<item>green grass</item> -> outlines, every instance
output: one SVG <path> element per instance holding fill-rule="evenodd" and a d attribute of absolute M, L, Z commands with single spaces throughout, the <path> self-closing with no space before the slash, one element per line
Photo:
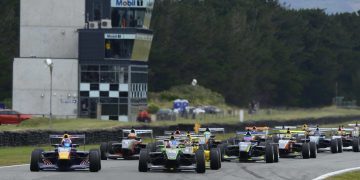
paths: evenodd
<path fill-rule="evenodd" d="M 35 148 L 41 148 L 45 150 L 49 150 L 54 149 L 50 146 L 25 146 L 23 147 L 0 147 L 0 166 L 4 166 L 20 164 L 28 164 L 30 163 L 30 159 L 31 153 Z M 95 148 L 99 148 L 99 145 L 87 145 L 86 147 L 86 151 L 87 150 Z M 78 150 L 83 150 L 83 146 L 82 146 L 78 148 L 80 149 Z"/>
<path fill-rule="evenodd" d="M 355 171 L 351 172 L 343 174 L 340 175 L 327 178 L 326 180 L 352 180 L 359 179 L 360 175 L 360 171 Z"/>
<path fill-rule="evenodd" d="M 245 110 L 245 121 L 272 120 L 277 120 L 286 121 L 296 119 L 316 118 L 327 117 L 334 117 L 354 115 L 360 115 L 360 110 L 356 109 L 343 109 L 332 107 L 325 107 L 327 108 L 309 109 L 302 109 L 280 110 L 261 110 L 258 114 L 252 115 L 248 115 Z M 142 123 L 132 122 L 105 121 L 93 119 L 53 119 L 52 126 L 54 130 L 76 130 L 99 129 L 118 127 L 127 127 L 143 125 Z M 239 119 L 238 115 L 205 115 L 200 115 L 195 119 L 179 119 L 175 121 L 159 121 L 148 124 L 151 127 L 163 126 L 167 126 L 181 124 L 192 124 L 195 122 L 199 122 L 202 124 L 214 123 L 227 124 L 234 124 L 239 123 Z M 33 118 L 23 122 L 19 126 L 13 125 L 4 125 L 0 126 L 0 131 L 10 131 L 33 130 L 49 129 L 48 119 L 44 118 Z"/>

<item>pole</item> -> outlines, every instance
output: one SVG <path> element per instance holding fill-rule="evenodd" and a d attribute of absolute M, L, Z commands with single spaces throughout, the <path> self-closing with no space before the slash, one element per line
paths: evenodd
<path fill-rule="evenodd" d="M 53 67 L 51 64 L 49 68 L 50 68 L 50 107 L 49 122 L 49 129 L 52 129 L 52 75 Z"/>

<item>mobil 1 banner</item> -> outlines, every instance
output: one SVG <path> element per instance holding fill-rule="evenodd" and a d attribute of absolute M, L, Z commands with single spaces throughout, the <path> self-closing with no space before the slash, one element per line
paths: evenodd
<path fill-rule="evenodd" d="M 152 8 L 154 4 L 154 0 L 111 0 L 111 7 L 124 7 L 128 8 L 137 7 L 143 7 Z"/>

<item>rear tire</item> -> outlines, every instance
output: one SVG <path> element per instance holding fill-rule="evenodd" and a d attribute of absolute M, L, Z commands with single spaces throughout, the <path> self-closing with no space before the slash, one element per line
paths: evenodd
<path fill-rule="evenodd" d="M 39 163 L 41 158 L 42 152 L 45 150 L 40 149 L 36 149 L 32 151 L 31 158 L 30 167 L 30 171 L 35 172 L 39 171 L 40 169 Z"/>
<path fill-rule="evenodd" d="M 274 161 L 275 163 L 279 162 L 279 148 L 277 144 L 273 144 L 274 157 Z"/>
<path fill-rule="evenodd" d="M 118 143 L 115 141 L 109 141 L 107 144 L 107 152 L 110 154 L 114 154 L 115 153 L 112 145 L 114 143 Z"/>
<path fill-rule="evenodd" d="M 337 139 L 338 147 L 338 153 L 342 153 L 343 151 L 343 143 L 341 138 L 339 138 Z"/>
<path fill-rule="evenodd" d="M 93 149 L 89 151 L 89 160 L 90 164 L 89 168 L 90 172 L 97 172 L 99 171 L 101 167 L 100 162 L 101 164 L 100 158 L 100 154 L 99 156 L 98 150 L 94 149 Z"/>
<path fill-rule="evenodd" d="M 309 143 L 303 143 L 302 148 L 302 155 L 303 159 L 309 159 L 310 157 L 310 147 Z"/>
<path fill-rule="evenodd" d="M 223 163 L 225 161 L 225 157 L 224 157 L 226 154 L 226 146 L 227 148 L 226 144 L 220 144 L 218 147 L 220 151 L 220 158 Z"/>
<path fill-rule="evenodd" d="M 336 139 L 331 139 L 331 148 L 330 146 L 331 150 L 332 153 L 337 153 L 338 147 L 337 148 L 338 144 Z"/>
<path fill-rule="evenodd" d="M 316 158 L 317 156 L 317 147 L 315 142 L 310 142 L 310 158 Z"/>
<path fill-rule="evenodd" d="M 199 173 L 205 173 L 206 169 L 205 164 L 205 155 L 203 150 L 197 150 L 195 154 L 196 162 L 196 172 Z"/>
<path fill-rule="evenodd" d="M 139 164 L 138 168 L 139 172 L 147 172 L 148 170 L 148 163 L 149 157 L 148 150 L 144 149 L 143 149 L 140 151 Z"/>
<path fill-rule="evenodd" d="M 267 144 L 265 148 L 265 159 L 266 163 L 273 163 L 274 161 L 274 150 L 273 146 L 272 146 L 269 144 Z"/>
<path fill-rule="evenodd" d="M 359 152 L 359 139 L 357 138 L 353 138 L 352 143 L 352 147 L 354 152 Z"/>
<path fill-rule="evenodd" d="M 106 142 L 102 142 L 100 145 L 100 150 L 101 160 L 107 160 L 107 155 L 106 157 L 108 144 Z"/>
<path fill-rule="evenodd" d="M 219 165 L 220 159 L 220 158 L 218 150 L 214 148 L 213 147 L 210 151 L 210 168 L 213 170 L 218 170 L 220 167 L 220 163 Z"/>
<path fill-rule="evenodd" d="M 219 148 L 217 148 L 217 149 L 219 156 L 219 167 L 220 169 L 222 165 L 221 162 L 221 156 L 222 158 L 221 152 Z"/>

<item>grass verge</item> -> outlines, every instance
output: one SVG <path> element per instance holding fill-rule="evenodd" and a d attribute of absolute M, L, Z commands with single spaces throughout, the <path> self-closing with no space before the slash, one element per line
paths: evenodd
<path fill-rule="evenodd" d="M 299 119 L 331 117 L 338 117 L 354 115 L 360 116 L 360 109 L 344 109 L 332 107 L 325 107 L 327 108 L 309 109 L 276 110 L 269 109 L 260 111 L 258 114 L 252 115 L 245 114 L 245 121 L 271 120 L 284 121 L 290 121 L 295 119 Z M 127 127 L 145 125 L 137 122 L 128 122 L 106 121 L 91 119 L 53 119 L 52 124 L 54 130 L 76 130 L 99 129 L 118 127 Z M 238 115 L 229 116 L 219 115 L 200 115 L 195 119 L 184 119 L 180 118 L 175 121 L 159 121 L 148 124 L 151 127 L 168 126 L 180 124 L 192 124 L 195 122 L 199 122 L 202 124 L 216 123 L 221 124 L 235 124 L 239 123 L 239 119 Z M 33 118 L 23 122 L 19 126 L 11 125 L 4 125 L 0 126 L 0 131 L 13 131 L 49 129 L 49 122 L 47 118 Z"/>
<path fill-rule="evenodd" d="M 360 175 L 360 171 L 354 171 L 352 172 L 346 173 L 339 175 L 327 178 L 326 180 L 352 180 L 359 179 Z"/>

